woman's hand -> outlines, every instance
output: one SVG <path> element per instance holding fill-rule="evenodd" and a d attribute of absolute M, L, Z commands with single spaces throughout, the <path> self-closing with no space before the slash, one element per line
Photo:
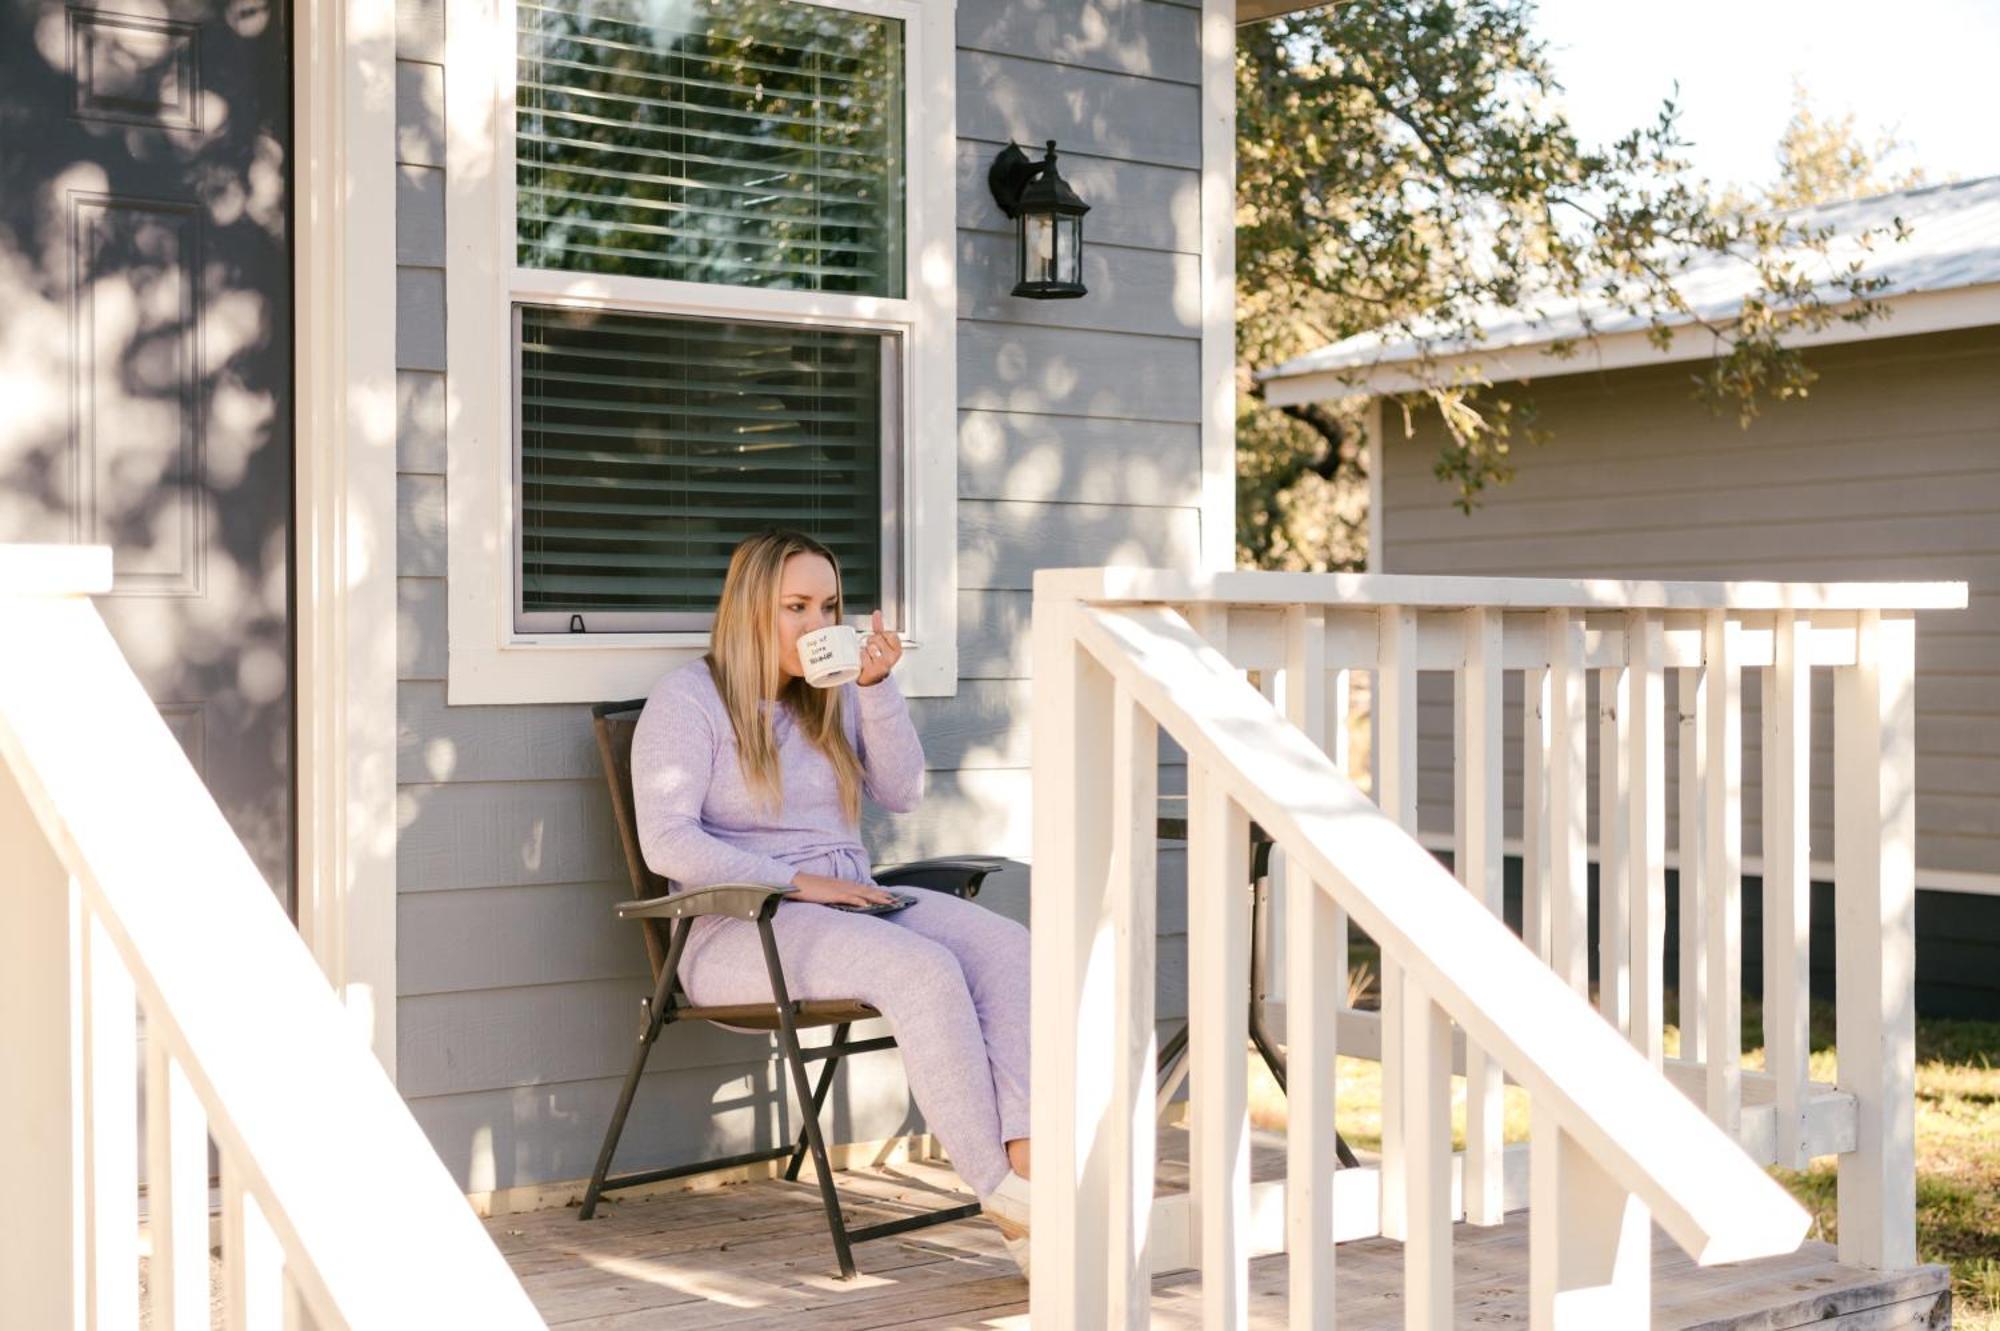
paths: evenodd
<path fill-rule="evenodd" d="M 879 609 L 872 614 L 871 631 L 862 642 L 860 650 L 861 670 L 857 682 L 863 688 L 878 683 L 889 674 L 904 653 L 899 636 L 884 629 L 882 613 Z"/>
<path fill-rule="evenodd" d="M 895 899 L 895 894 L 879 887 L 826 876 L 800 872 L 792 878 L 793 894 L 792 899 L 830 905 L 871 905 L 885 903 Z"/>

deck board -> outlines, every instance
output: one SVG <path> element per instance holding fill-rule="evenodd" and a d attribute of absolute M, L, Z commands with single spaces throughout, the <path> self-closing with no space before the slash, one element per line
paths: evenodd
<path fill-rule="evenodd" d="M 816 1331 L 1027 1327 L 1027 1290 L 990 1223 L 974 1219 L 856 1245 L 857 1280 L 839 1281 L 815 1186 L 764 1180 L 621 1201 L 607 1199 L 596 1221 L 579 1223 L 574 1207 L 492 1218 L 485 1225 L 550 1325 L 572 1331 L 686 1331 L 716 1327 L 745 1331 L 811 1326 Z M 1875 1331 L 1948 1326 L 1948 1279 L 1940 1266 L 1887 1275 L 1839 1265 L 1829 1244 L 1811 1243 L 1785 1258 L 1700 1269 L 1655 1230 L 1654 1327 L 1693 1331 L 1784 1331 L 1805 1325 Z M 1488 1327 L 1527 1327 L 1527 1216 L 1519 1212 L 1490 1230 L 1458 1225 L 1454 1232 L 1455 1324 Z M 851 1225 L 970 1200 L 947 1164 L 919 1161 L 841 1173 L 838 1186 Z M 1339 1246 L 1338 1307 L 1342 1331 L 1390 1331 L 1401 1326 L 1401 1244 L 1374 1238 Z M 1154 1279 L 1153 1326 L 1165 1328 L 1199 1327 L 1200 1277 L 1184 1270 Z M 1284 1328 L 1286 1258 L 1272 1255 L 1251 1262 L 1251 1326 Z M 1186 1133 L 1167 1127 L 1161 1135 L 1160 1192 L 1185 1187 Z M 1282 1154 L 1266 1139 L 1253 1154 L 1254 1176 L 1281 1177 Z"/>

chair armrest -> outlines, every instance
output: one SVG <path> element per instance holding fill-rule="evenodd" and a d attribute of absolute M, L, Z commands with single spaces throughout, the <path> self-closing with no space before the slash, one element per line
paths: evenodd
<path fill-rule="evenodd" d="M 646 899 L 621 902 L 615 907 L 618 918 L 631 920 L 694 918 L 704 916 L 727 916 L 755 922 L 775 910 L 777 903 L 792 893 L 792 889 L 745 883 L 726 883 Z"/>
<path fill-rule="evenodd" d="M 947 892 L 968 900 L 976 896 L 985 877 L 1004 868 L 1010 862 L 1003 858 L 987 856 L 949 856 L 879 867 L 874 870 L 875 881 L 882 886 L 914 887 Z"/>

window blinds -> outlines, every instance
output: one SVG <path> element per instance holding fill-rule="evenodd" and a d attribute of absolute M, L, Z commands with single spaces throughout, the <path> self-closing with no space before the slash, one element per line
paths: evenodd
<path fill-rule="evenodd" d="M 900 21 L 789 0 L 518 0 L 516 152 L 518 261 L 522 266 L 749 286 L 899 297 L 904 294 L 904 58 Z"/>
<path fill-rule="evenodd" d="M 581 613 L 585 628 L 705 628 L 710 622 L 732 547 L 746 534 L 776 526 L 800 528 L 827 544 L 841 560 L 847 611 L 851 616 L 884 604 L 883 548 L 884 478 L 896 476 L 884 388 L 893 380 L 894 342 L 879 334 L 517 305 L 520 609 L 523 629 L 564 629 Z"/>

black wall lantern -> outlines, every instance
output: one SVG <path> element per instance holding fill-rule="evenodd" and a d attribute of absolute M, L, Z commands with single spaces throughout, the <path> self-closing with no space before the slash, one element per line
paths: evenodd
<path fill-rule="evenodd" d="M 1016 145 L 1011 143 L 997 155 L 989 171 L 989 187 L 1003 211 L 1016 222 L 1018 279 L 1012 295 L 1037 299 L 1076 298 L 1087 293 L 1081 277 L 1082 216 L 1090 210 L 1056 170 L 1056 141 L 1048 140 L 1044 160 L 1035 163 Z"/>

